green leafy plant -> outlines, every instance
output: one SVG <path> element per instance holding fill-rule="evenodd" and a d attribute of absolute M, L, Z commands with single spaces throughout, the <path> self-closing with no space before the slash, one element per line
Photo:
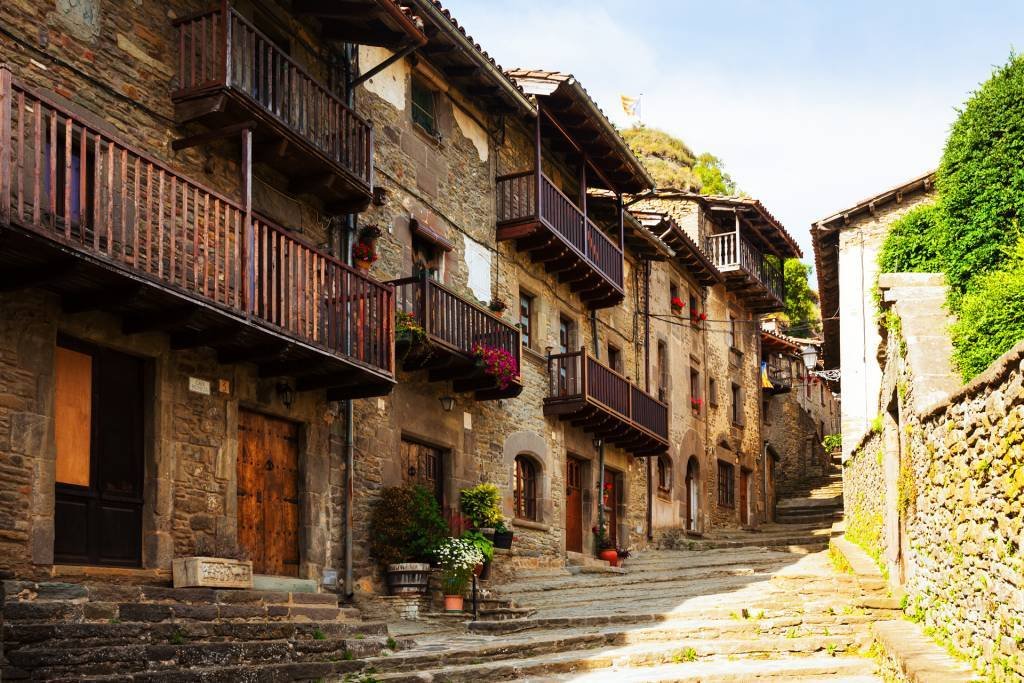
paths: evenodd
<path fill-rule="evenodd" d="M 942 258 L 939 246 L 943 238 L 942 233 L 941 212 L 935 203 L 917 206 L 892 223 L 878 257 L 880 272 L 887 273 L 918 272 L 942 272 Z"/>
<path fill-rule="evenodd" d="M 674 651 L 672 658 L 673 663 L 691 662 L 696 661 L 698 657 L 697 651 L 692 647 L 687 647 Z"/>
<path fill-rule="evenodd" d="M 842 437 L 841 433 L 833 433 L 825 436 L 822 445 L 826 451 L 826 452 L 831 453 L 841 449 L 842 445 Z"/>
<path fill-rule="evenodd" d="M 313 630 L 312 635 L 313 640 L 325 640 L 327 635 L 320 629 L 318 628 Z"/>
<path fill-rule="evenodd" d="M 392 637 L 388 636 L 386 643 L 387 648 L 391 650 L 397 650 L 398 645 L 396 640 Z"/>
<path fill-rule="evenodd" d="M 492 541 L 488 539 L 480 532 L 470 530 L 465 532 L 461 535 L 461 539 L 469 541 L 474 544 L 483 556 L 485 561 L 492 561 L 494 553 L 494 546 Z"/>
<path fill-rule="evenodd" d="M 413 314 L 403 311 L 397 311 L 395 319 L 395 335 L 397 340 L 404 341 L 408 341 L 414 344 L 420 343 L 426 341 L 426 331 Z"/>
<path fill-rule="evenodd" d="M 475 526 L 479 528 L 495 528 L 500 523 L 504 524 L 501 512 L 501 493 L 497 486 L 491 483 L 483 483 L 460 491 L 460 510 L 471 522 Z"/>
<path fill-rule="evenodd" d="M 383 489 L 372 510 L 370 521 L 370 553 L 383 565 L 403 562 L 428 561 L 433 557 L 434 548 L 449 534 L 448 525 L 432 492 L 418 484 Z"/>

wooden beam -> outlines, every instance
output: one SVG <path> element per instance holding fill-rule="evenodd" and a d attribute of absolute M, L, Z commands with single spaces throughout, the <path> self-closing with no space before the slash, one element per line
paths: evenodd
<path fill-rule="evenodd" d="M 405 34 L 380 27 L 365 26 L 348 20 L 335 21 L 326 19 L 322 32 L 324 39 L 329 40 L 349 42 L 358 44 L 385 47 L 398 45 L 406 40 Z"/>
<path fill-rule="evenodd" d="M 477 76 L 481 71 L 480 67 L 476 65 L 452 65 L 443 67 L 442 68 L 443 73 L 450 78 L 465 78 Z"/>
<path fill-rule="evenodd" d="M 237 348 L 230 350 L 222 350 L 218 352 L 218 362 L 225 365 L 246 362 L 268 362 L 279 358 L 286 350 L 288 345 L 283 342 L 277 342 L 261 345 L 252 345 L 241 348 Z"/>
<path fill-rule="evenodd" d="M 285 360 L 276 360 L 265 363 L 260 363 L 258 371 L 259 376 L 263 378 L 272 377 L 304 375 L 317 370 L 317 362 L 311 362 L 309 358 L 294 358 Z"/>
<path fill-rule="evenodd" d="M 133 283 L 126 286 L 117 288 L 105 288 L 86 291 L 64 296 L 61 303 L 62 309 L 67 313 L 72 314 L 95 310 L 108 310 L 115 308 L 136 298 L 142 287 L 142 283 Z"/>
<path fill-rule="evenodd" d="M 173 150 L 177 151 L 224 138 L 231 137 L 240 133 L 244 130 L 251 130 L 256 128 L 257 124 L 255 120 L 249 120 L 236 124 L 234 124 L 173 140 L 171 144 Z"/>
<path fill-rule="evenodd" d="M 372 3 L 355 0 L 294 0 L 292 4 L 292 11 L 297 14 L 325 18 L 347 19 L 354 17 L 365 16 L 371 8 Z"/>
<path fill-rule="evenodd" d="M 125 316 L 122 325 L 123 332 L 128 335 L 154 331 L 165 331 L 184 326 L 199 312 L 195 306 L 184 306 L 175 309 L 154 311 L 140 314 Z"/>
<path fill-rule="evenodd" d="M 207 346 L 213 347 L 220 343 L 232 341 L 237 338 L 239 331 L 237 326 L 224 327 L 198 331 L 178 332 L 170 334 L 170 347 L 174 350 L 181 350 Z"/>

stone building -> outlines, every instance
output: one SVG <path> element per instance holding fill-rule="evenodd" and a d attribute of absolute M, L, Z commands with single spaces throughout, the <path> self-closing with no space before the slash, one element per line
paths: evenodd
<path fill-rule="evenodd" d="M 768 479 L 773 489 L 770 501 L 800 489 L 803 484 L 826 475 L 831 464 L 831 453 L 826 452 L 823 445 L 824 436 L 839 432 L 840 406 L 827 382 L 808 373 L 800 351 L 809 344 L 820 348 L 820 340 L 795 338 L 780 332 L 774 322 L 764 324 L 761 335 L 762 389 L 762 414 L 764 439 L 770 458 Z"/>
<path fill-rule="evenodd" d="M 872 358 L 881 341 L 876 324 L 875 282 L 878 276 L 877 258 L 890 225 L 914 207 L 934 200 L 934 171 L 859 202 L 813 224 L 811 228 L 823 324 L 823 356 L 826 369 L 843 368 L 841 378 L 843 455 L 848 456 L 854 443 L 861 438 L 876 415 L 875 404 L 880 386 L 881 371 Z M 845 331 L 840 344 L 840 330 Z"/>
<path fill-rule="evenodd" d="M 623 199 L 651 193 L 654 182 L 580 84 L 568 74 L 502 69 L 433 1 L 282 5 L 244 0 L 211 6 L 184 0 L 161 5 L 102 0 L 50 7 L 18 0 L 0 7 L 0 19 L 12 37 L 0 52 L 0 221 L 3 291 L 0 296 L 0 486 L 9 504 L 0 516 L 0 569 L 21 578 L 118 576 L 131 583 L 167 583 L 173 558 L 201 553 L 250 556 L 260 575 L 301 579 L 307 589 L 380 590 L 380 575 L 366 549 L 368 514 L 381 488 L 412 480 L 432 487 L 448 516 L 456 517 L 460 489 L 484 481 L 497 483 L 517 534 L 505 569 L 559 564 L 595 550 L 591 529 L 603 518 L 618 546 L 641 547 L 665 529 L 755 525 L 767 515 L 759 374 L 759 314 L 782 307 L 781 259 L 800 255 L 790 235 L 756 200 L 667 193 L 632 214 Z M 475 361 L 479 344 L 514 356 L 519 374 L 502 386 Z M 371 226 L 380 230 L 372 269 L 349 266 L 355 240 Z M 410 322 L 430 341 L 429 353 L 414 342 Z"/>

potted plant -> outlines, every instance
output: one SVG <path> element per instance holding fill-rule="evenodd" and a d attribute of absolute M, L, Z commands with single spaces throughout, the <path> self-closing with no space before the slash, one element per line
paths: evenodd
<path fill-rule="evenodd" d="M 597 549 L 597 554 L 599 558 L 608 562 L 610 566 L 615 567 L 619 566 L 619 559 L 618 552 L 614 543 L 608 537 L 603 527 L 596 526 L 592 528 L 595 538 L 595 545 Z"/>
<path fill-rule="evenodd" d="M 707 316 L 706 312 L 691 311 L 691 322 L 695 325 L 699 325 L 703 322 L 707 320 Z"/>
<path fill-rule="evenodd" d="M 447 538 L 438 545 L 435 551 L 435 556 L 442 570 L 442 586 L 444 594 L 444 606 L 446 612 L 459 612 L 463 611 L 464 594 L 472 576 L 475 567 L 483 562 L 484 557 L 482 552 L 473 541 L 460 538 Z"/>
<path fill-rule="evenodd" d="M 616 552 L 619 564 L 621 565 L 622 562 L 630 557 L 631 557 L 631 551 L 627 548 L 616 548 Z"/>
<path fill-rule="evenodd" d="M 488 307 L 492 312 L 499 314 L 505 311 L 508 305 L 501 299 L 496 297 L 489 302 Z"/>
<path fill-rule="evenodd" d="M 418 484 L 383 489 L 371 512 L 370 525 L 370 553 L 386 570 L 390 594 L 421 594 L 426 592 L 429 580 L 430 562 L 435 548 L 449 534 L 448 525 L 432 492 Z"/>
<path fill-rule="evenodd" d="M 703 398 L 692 397 L 691 400 L 691 407 L 694 413 L 700 413 L 703 405 Z"/>
<path fill-rule="evenodd" d="M 512 546 L 514 535 L 512 530 L 508 528 L 508 522 L 503 518 L 496 523 L 493 542 L 495 548 L 509 550 Z"/>
<path fill-rule="evenodd" d="M 474 573 L 482 579 L 486 579 L 489 574 L 490 564 L 493 558 L 494 552 L 494 543 L 478 531 L 468 530 L 461 535 L 462 540 L 467 540 L 474 544 L 481 553 L 483 557 L 483 562 L 474 569 Z"/>
<path fill-rule="evenodd" d="M 377 241 L 382 233 L 381 229 L 375 224 L 369 224 L 360 229 L 355 243 L 352 247 L 352 255 L 355 265 L 360 269 L 364 271 L 368 271 L 372 265 L 379 257 L 376 247 Z"/>
<path fill-rule="evenodd" d="M 673 296 L 671 299 L 671 304 L 672 312 L 677 315 L 682 313 L 683 309 L 685 308 L 685 304 L 682 299 L 678 296 Z"/>
<path fill-rule="evenodd" d="M 194 556 L 175 558 L 172 563 L 172 579 L 174 588 L 195 587 L 228 588 L 252 589 L 253 585 L 252 563 L 246 555 L 245 551 L 232 541 L 222 540 L 215 541 L 204 536 L 197 539 Z"/>
<path fill-rule="evenodd" d="M 498 524 L 503 522 L 500 505 L 501 495 L 497 486 L 491 483 L 483 483 L 460 491 L 460 511 L 468 518 L 474 529 L 479 531 L 486 536 L 493 536 Z"/>
<path fill-rule="evenodd" d="M 477 362 L 483 367 L 485 374 L 492 376 L 501 390 L 506 390 L 519 374 L 519 368 L 515 357 L 509 350 L 502 348 L 478 343 L 473 346 L 473 353 L 477 358 Z"/>

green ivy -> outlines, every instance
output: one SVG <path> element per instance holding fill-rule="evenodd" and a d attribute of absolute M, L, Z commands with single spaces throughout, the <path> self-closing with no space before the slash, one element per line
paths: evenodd
<path fill-rule="evenodd" d="M 1024 97 L 1024 58 L 1012 53 L 1006 64 L 995 69 L 991 77 L 968 100 L 954 124 L 946 144 L 936 179 L 937 201 L 932 205 L 917 207 L 893 223 L 879 255 L 880 272 L 943 272 L 950 288 L 948 305 L 958 319 L 952 330 L 955 363 L 966 381 L 977 375 L 1024 337 L 1024 249 L 1018 246 L 1024 236 L 1024 164 Z"/>

